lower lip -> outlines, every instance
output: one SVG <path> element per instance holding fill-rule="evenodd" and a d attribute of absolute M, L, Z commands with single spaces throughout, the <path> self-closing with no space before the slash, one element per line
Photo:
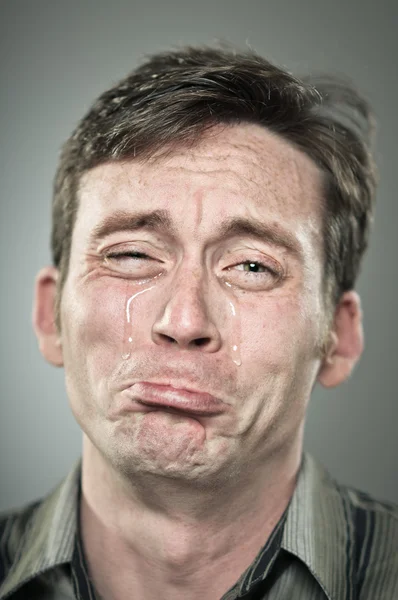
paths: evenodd
<path fill-rule="evenodd" d="M 137 410 L 141 407 L 146 412 L 149 410 L 168 410 L 182 412 L 199 416 L 208 416 L 220 414 L 225 407 L 221 401 L 208 394 L 189 391 L 185 389 L 178 389 L 171 386 L 156 384 L 145 382 L 138 382 L 126 390 L 125 393 L 133 402 L 131 408 Z"/>

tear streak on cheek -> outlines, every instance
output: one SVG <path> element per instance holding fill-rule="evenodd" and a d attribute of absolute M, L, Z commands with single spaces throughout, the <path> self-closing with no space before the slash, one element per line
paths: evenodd
<path fill-rule="evenodd" d="M 134 301 L 140 296 L 154 289 L 156 283 L 153 282 L 142 289 L 131 289 L 128 283 L 126 287 L 126 294 L 124 312 L 123 318 L 124 324 L 123 344 L 122 351 L 122 360 L 128 360 L 131 356 L 134 340 L 134 327 L 135 323 L 134 314 Z"/>
<path fill-rule="evenodd" d="M 229 352 L 233 362 L 238 367 L 242 365 L 241 350 L 241 317 L 239 304 L 232 292 L 232 285 L 228 282 L 224 282 L 227 290 L 227 300 L 231 316 L 231 321 L 232 325 L 231 329 L 229 345 Z"/>

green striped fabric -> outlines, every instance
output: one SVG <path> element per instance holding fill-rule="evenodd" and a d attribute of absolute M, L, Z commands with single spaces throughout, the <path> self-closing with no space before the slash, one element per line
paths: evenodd
<path fill-rule="evenodd" d="M 308 454 L 304 454 L 296 488 L 288 507 L 272 534 L 250 567 L 242 574 L 237 573 L 237 583 L 224 595 L 223 600 L 243 599 L 255 600 L 398 600 L 398 507 L 375 500 L 367 494 L 336 483 L 324 468 Z M 0 600 L 40 599 L 53 600 L 79 599 L 84 600 L 96 600 L 95 590 L 89 576 L 78 524 L 81 464 L 79 460 L 66 478 L 46 499 L 0 517 Z"/>

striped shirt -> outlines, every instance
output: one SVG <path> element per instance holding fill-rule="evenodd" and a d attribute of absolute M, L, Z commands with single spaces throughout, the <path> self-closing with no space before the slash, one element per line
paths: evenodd
<path fill-rule="evenodd" d="M 222 600 L 246 599 L 255 600 L 398 600 L 398 507 L 372 499 L 369 495 L 339 484 L 308 454 L 304 454 L 295 490 L 288 507 L 271 535 L 249 568 L 242 574 L 237 573 L 237 583 L 224 595 Z M 0 600 L 42 599 L 49 600 L 98 600 L 88 570 L 79 529 L 80 482 L 81 466 L 80 460 L 64 481 L 44 500 L 30 505 L 19 511 L 0 516 Z"/>

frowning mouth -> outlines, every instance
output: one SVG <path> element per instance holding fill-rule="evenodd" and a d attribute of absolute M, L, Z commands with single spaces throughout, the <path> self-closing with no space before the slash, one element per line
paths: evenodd
<path fill-rule="evenodd" d="M 159 384 L 150 382 L 139 382 L 134 384 L 129 388 L 125 392 L 134 403 L 150 409 L 165 410 L 172 412 L 182 412 L 196 416 L 210 416 L 220 414 L 225 411 L 226 407 L 224 403 L 219 399 L 209 394 L 182 388 L 177 388 L 170 385 Z"/>

